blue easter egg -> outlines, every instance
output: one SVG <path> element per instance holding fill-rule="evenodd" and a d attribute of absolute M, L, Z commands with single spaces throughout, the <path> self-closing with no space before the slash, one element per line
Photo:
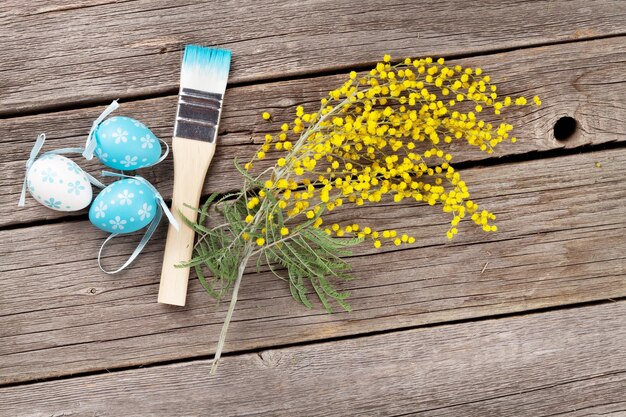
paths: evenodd
<path fill-rule="evenodd" d="M 89 211 L 89 218 L 92 224 L 100 229 L 110 233 L 130 233 L 141 229 L 148 225 L 153 219 L 157 208 L 156 196 L 151 188 L 143 182 L 135 179 L 121 179 L 107 186 L 94 200 Z"/>
<path fill-rule="evenodd" d="M 107 119 L 98 126 L 94 133 L 96 141 L 95 153 L 102 163 L 112 168 L 120 170 L 133 170 L 152 165 L 157 162 L 161 155 L 161 143 L 151 131 L 143 124 L 131 118 L 122 116 L 116 116 Z"/>

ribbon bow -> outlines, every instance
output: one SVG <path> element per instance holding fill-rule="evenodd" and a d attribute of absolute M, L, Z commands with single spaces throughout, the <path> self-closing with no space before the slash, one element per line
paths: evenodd
<path fill-rule="evenodd" d="M 25 201 L 27 185 L 27 181 L 28 173 L 45 142 L 46 137 L 45 133 L 41 133 L 37 138 L 35 143 L 30 153 L 29 159 L 26 162 L 26 171 L 24 180 L 19 201 L 18 207 L 22 207 L 25 205 Z"/>
<path fill-rule="evenodd" d="M 148 186 L 154 194 L 158 203 L 156 212 L 141 240 L 133 252 L 124 264 L 114 271 L 108 271 L 103 268 L 101 262 L 101 255 L 105 246 L 110 240 L 119 235 L 119 233 L 113 233 L 104 241 L 98 253 L 98 263 L 101 270 L 108 274 L 114 274 L 121 271 L 131 264 L 144 248 L 154 233 L 160 222 L 164 213 L 176 230 L 179 230 L 179 224 L 167 206 L 162 196 L 151 183 L 140 176 L 132 176 L 103 170 L 102 175 L 112 177 L 126 178 L 138 180 Z"/>
<path fill-rule="evenodd" d="M 119 107 L 117 100 L 115 100 L 110 104 L 109 104 L 96 120 L 93 123 L 88 136 L 83 153 L 81 154 L 88 160 L 92 160 L 94 152 L 97 144 L 95 138 L 95 132 L 100 123 L 114 111 Z"/>

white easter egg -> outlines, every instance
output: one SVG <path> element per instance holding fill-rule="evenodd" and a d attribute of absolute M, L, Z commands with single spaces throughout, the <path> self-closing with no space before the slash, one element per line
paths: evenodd
<path fill-rule="evenodd" d="M 80 167 L 73 161 L 61 155 L 53 154 L 45 154 L 34 162 L 27 174 L 27 186 L 30 193 L 37 201 L 49 208 L 60 211 L 73 211 L 80 210 L 88 206 L 92 199 L 92 190 L 91 185 L 87 177 Z"/>

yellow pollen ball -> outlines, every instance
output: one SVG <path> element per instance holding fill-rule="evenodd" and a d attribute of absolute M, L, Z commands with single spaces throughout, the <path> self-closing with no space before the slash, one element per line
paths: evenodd
<path fill-rule="evenodd" d="M 286 227 L 282 227 L 280 230 L 280 234 L 283 236 L 284 236 L 288 235 L 289 231 L 290 230 Z"/>
<path fill-rule="evenodd" d="M 261 237 L 260 237 L 256 239 L 256 243 L 259 247 L 260 246 L 264 245 L 265 241 L 265 239 Z"/>

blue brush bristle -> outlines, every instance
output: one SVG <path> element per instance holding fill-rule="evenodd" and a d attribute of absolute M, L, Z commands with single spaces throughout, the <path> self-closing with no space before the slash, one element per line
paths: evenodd
<path fill-rule="evenodd" d="M 231 54 L 230 50 L 206 47 L 195 45 L 186 45 L 182 65 L 180 82 L 181 88 L 190 88 L 202 91 L 224 94 L 230 68 Z"/>

